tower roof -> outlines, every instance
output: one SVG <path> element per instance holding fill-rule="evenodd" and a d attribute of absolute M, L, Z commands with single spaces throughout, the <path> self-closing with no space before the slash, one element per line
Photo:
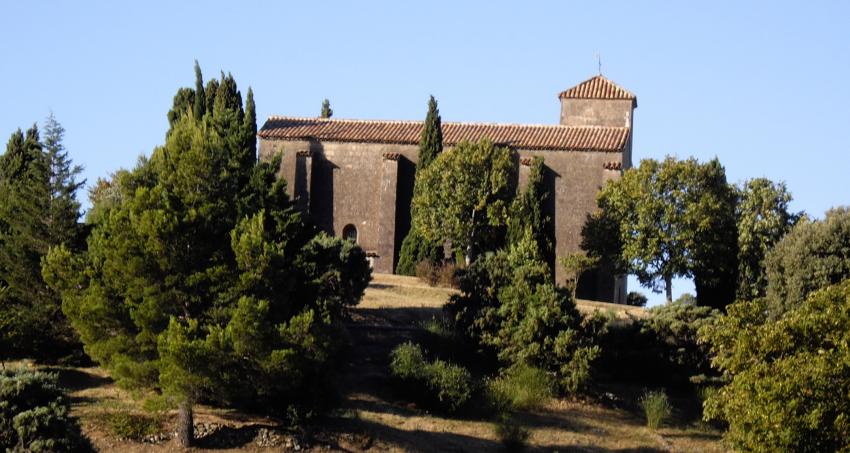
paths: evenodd
<path fill-rule="evenodd" d="M 634 106 L 637 107 L 637 99 L 634 94 L 616 84 L 600 74 L 589 79 L 559 94 L 559 99 L 596 99 L 619 100 L 631 100 Z"/>

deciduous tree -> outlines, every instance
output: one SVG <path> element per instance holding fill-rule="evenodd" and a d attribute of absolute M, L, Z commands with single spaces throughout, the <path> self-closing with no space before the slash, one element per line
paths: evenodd
<path fill-rule="evenodd" d="M 767 296 L 772 315 L 777 316 L 791 308 L 802 303 L 810 293 L 824 286 L 837 283 L 850 277 L 850 207 L 840 207 L 829 210 L 823 220 L 809 221 L 801 221 L 768 252 L 766 260 Z"/>
<path fill-rule="evenodd" d="M 784 183 L 775 183 L 765 178 L 756 178 L 744 182 L 737 190 L 738 201 L 736 209 L 738 236 L 738 254 L 739 272 L 737 297 L 746 300 L 762 296 L 766 295 L 767 281 L 764 261 L 767 254 L 792 228 L 801 217 L 802 213 L 793 213 L 789 211 L 789 204 L 792 198 Z"/>
<path fill-rule="evenodd" d="M 494 250 L 503 244 L 508 215 L 508 207 L 516 192 L 515 153 L 508 148 L 494 146 L 488 139 L 476 143 L 462 142 L 455 147 L 442 153 L 418 175 L 418 189 L 414 195 L 412 212 L 414 225 L 428 241 L 450 240 L 455 248 L 465 250 L 468 260 L 474 260 L 481 251 Z"/>
<path fill-rule="evenodd" d="M 736 266 L 736 237 L 734 215 L 734 194 L 725 179 L 725 172 L 717 160 L 702 164 L 691 158 L 683 161 L 668 157 L 663 161 L 643 160 L 639 167 L 626 171 L 620 180 L 611 182 L 602 189 L 598 198 L 602 218 L 596 220 L 595 224 L 617 232 L 614 242 L 621 246 L 618 261 L 644 285 L 656 291 L 664 290 L 668 301 L 672 301 L 672 279 L 678 277 L 694 277 L 701 304 L 721 307 L 732 300 L 734 289 Z M 611 250 L 591 250 L 591 253 L 611 253 Z M 602 241 L 588 241 L 588 246 L 599 245 Z M 723 285 L 731 285 L 731 293 Z M 593 238 L 593 233 L 585 236 Z"/>

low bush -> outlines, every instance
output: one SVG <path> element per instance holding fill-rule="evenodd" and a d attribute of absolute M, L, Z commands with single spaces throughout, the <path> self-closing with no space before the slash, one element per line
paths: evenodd
<path fill-rule="evenodd" d="M 552 396 L 554 384 L 552 377 L 544 371 L 534 367 L 523 364 L 519 364 L 506 370 L 503 375 L 490 381 L 487 390 L 491 404 L 497 410 L 503 411 L 536 409 L 542 406 Z"/>
<path fill-rule="evenodd" d="M 418 278 L 430 286 L 436 286 L 439 281 L 439 265 L 430 261 L 421 261 L 415 265 L 415 273 Z"/>
<path fill-rule="evenodd" d="M 648 391 L 644 393 L 640 400 L 640 405 L 644 411 L 647 423 L 647 427 L 651 429 L 657 429 L 671 417 L 672 413 L 672 407 L 666 394 L 664 391 Z"/>
<path fill-rule="evenodd" d="M 391 358 L 390 367 L 392 375 L 402 380 L 417 380 L 422 378 L 424 372 L 425 364 L 424 354 L 421 347 L 411 342 L 406 342 L 396 347 L 391 353 L 390 358 Z"/>
<path fill-rule="evenodd" d="M 613 380 L 630 382 L 643 385 L 657 385 L 680 389 L 692 388 L 693 378 L 698 376 L 711 380 L 718 376 L 718 372 L 711 367 L 709 345 L 700 342 L 697 331 L 704 326 L 711 324 L 719 316 L 719 312 L 710 308 L 676 302 L 649 309 L 645 318 L 610 320 L 600 338 L 601 354 L 595 369 Z"/>
<path fill-rule="evenodd" d="M 509 414 L 505 414 L 498 419 L 494 426 L 496 434 L 508 452 L 521 451 L 525 448 L 526 443 L 530 436 L 530 430 L 521 423 L 513 416 Z"/>
<path fill-rule="evenodd" d="M 551 284 L 550 267 L 540 259 L 536 244 L 529 236 L 506 249 L 479 258 L 460 273 L 460 294 L 452 296 L 445 309 L 454 321 L 456 331 L 486 352 L 494 354 L 504 366 L 511 366 L 521 363 L 530 364 L 557 375 L 559 390 L 569 393 L 579 391 L 588 380 L 591 364 L 600 353 L 596 343 L 596 334 L 599 330 L 595 320 L 587 320 L 577 309 L 570 291 Z"/>
<path fill-rule="evenodd" d="M 49 452 L 91 451 L 91 446 L 81 433 L 77 421 L 69 416 L 70 403 L 63 390 L 58 386 L 56 374 L 17 369 L 0 371 L 0 449 L 8 451 Z"/>
<path fill-rule="evenodd" d="M 122 439 L 129 439 L 137 441 L 141 441 L 147 436 L 157 434 L 162 431 L 163 425 L 163 421 L 161 417 L 152 415 L 133 413 L 123 411 L 105 414 L 102 418 L 110 432 L 115 436 Z"/>
<path fill-rule="evenodd" d="M 390 370 L 392 375 L 401 381 L 416 398 L 426 404 L 435 406 L 450 412 L 455 412 L 465 404 L 471 397 L 473 393 L 473 386 L 471 374 L 465 368 L 439 359 L 431 361 L 425 360 L 425 354 L 420 346 L 409 341 L 398 346 L 390 354 Z"/>
<path fill-rule="evenodd" d="M 452 364 L 438 359 L 426 365 L 425 370 L 428 388 L 437 399 L 440 406 L 451 412 L 455 412 L 471 398 L 473 390 L 472 385 L 472 377 L 468 370 L 458 365 Z"/>
<path fill-rule="evenodd" d="M 431 286 L 438 286 L 452 288 L 457 288 L 459 284 L 457 276 L 458 267 L 454 264 L 448 262 L 442 263 L 431 261 L 421 261 L 416 266 L 416 276 L 421 280 Z"/>

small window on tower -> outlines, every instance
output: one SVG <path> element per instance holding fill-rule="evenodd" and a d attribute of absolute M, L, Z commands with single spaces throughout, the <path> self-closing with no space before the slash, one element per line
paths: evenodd
<path fill-rule="evenodd" d="M 343 229 L 342 233 L 342 237 L 347 240 L 357 243 L 357 231 L 353 224 L 347 224 Z"/>

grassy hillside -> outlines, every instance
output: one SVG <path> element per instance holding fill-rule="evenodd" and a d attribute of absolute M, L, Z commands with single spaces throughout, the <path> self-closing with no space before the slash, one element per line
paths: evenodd
<path fill-rule="evenodd" d="M 389 275 L 376 275 L 360 305 L 352 311 L 349 326 L 353 347 L 340 366 L 340 406 L 326 417 L 301 425 L 299 429 L 283 428 L 282 421 L 198 405 L 196 411 L 196 435 L 200 438 L 197 449 L 214 449 L 220 451 L 318 451 L 412 451 L 431 452 L 454 451 L 503 451 L 487 413 L 470 413 L 449 417 L 436 415 L 408 401 L 395 390 L 387 373 L 388 353 L 395 345 L 410 339 L 419 339 L 423 333 L 422 323 L 438 314 L 452 290 L 427 286 L 415 278 Z M 718 431 L 678 412 L 672 425 L 653 431 L 646 429 L 634 402 L 641 390 L 623 387 L 606 389 L 603 398 L 576 400 L 553 399 L 540 410 L 521 413 L 520 418 L 531 430 L 529 451 L 700 451 L 705 452 L 726 451 Z M 173 451 L 176 447 L 171 435 L 176 417 L 173 412 L 151 417 L 130 394 L 116 387 L 101 368 L 55 368 L 72 394 L 74 415 L 79 417 L 84 431 L 100 451 L 157 452 Z M 641 316 L 642 309 L 580 300 L 579 306 L 582 311 L 611 310 L 623 316 Z M 127 424 L 143 433 L 135 439 L 122 438 L 115 432 L 128 432 Z M 129 422 L 125 414 L 134 414 L 138 417 Z"/>

